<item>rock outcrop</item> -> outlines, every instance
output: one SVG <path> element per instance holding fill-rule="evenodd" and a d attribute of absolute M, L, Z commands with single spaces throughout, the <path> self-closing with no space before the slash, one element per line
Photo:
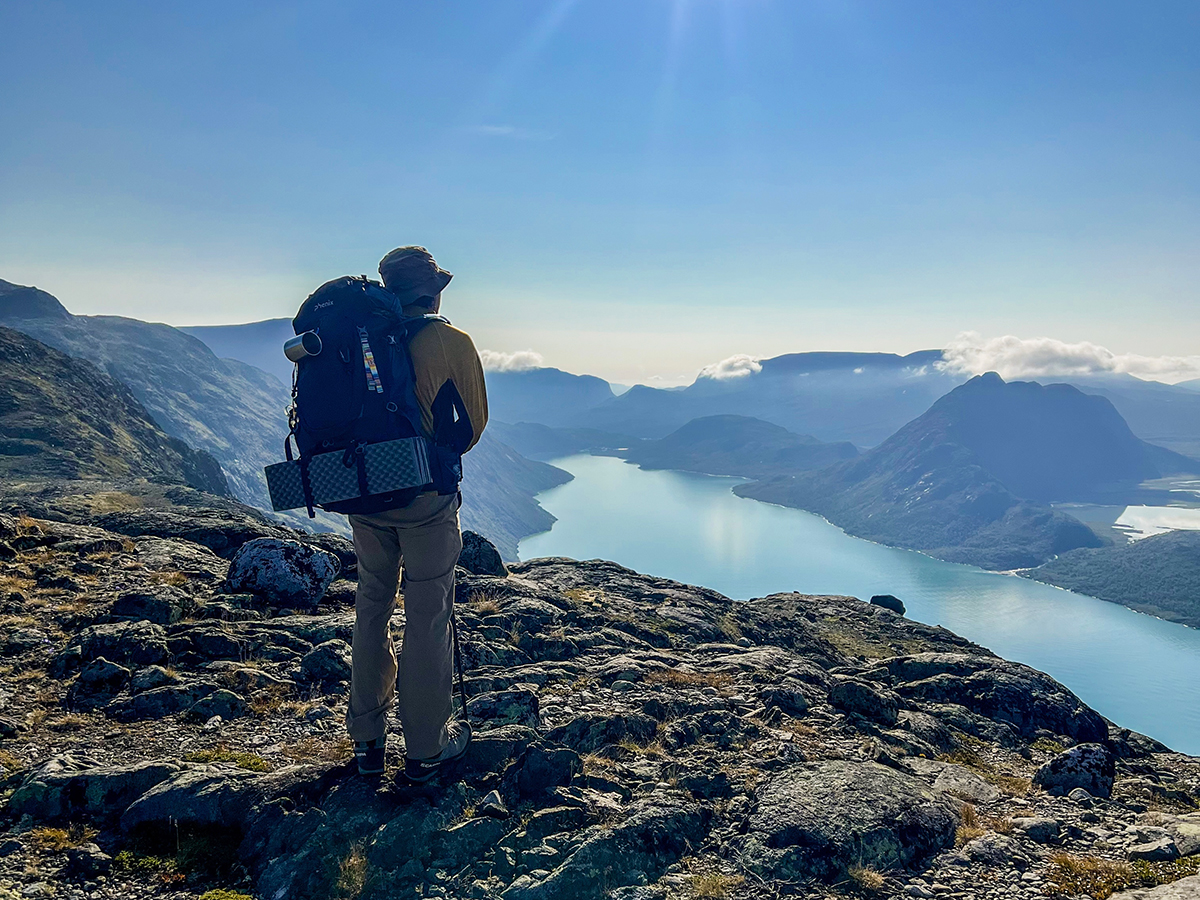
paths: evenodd
<path fill-rule="evenodd" d="M 338 579 L 311 609 L 229 590 L 229 560 L 260 537 L 244 521 L 147 512 L 110 520 L 121 529 L 0 516 L 4 614 L 16 618 L 0 673 L 0 828 L 0 894 L 118 897 L 191 897 L 217 887 L 265 898 L 390 897 L 551 898 L 839 897 L 847 895 L 1014 899 L 1084 893 L 1079 871 L 1105 871 L 1108 889 L 1143 888 L 1189 875 L 1200 862 L 1200 762 L 1109 724 L 1049 676 L 1001 659 L 950 633 L 853 598 L 783 594 L 743 602 L 604 562 L 546 559 L 511 565 L 507 575 L 459 573 L 458 614 L 474 738 L 463 760 L 439 781 L 416 789 L 393 780 L 404 738 L 392 730 L 389 777 L 370 781 L 355 774 L 343 730 L 353 622 L 353 583 Z"/>

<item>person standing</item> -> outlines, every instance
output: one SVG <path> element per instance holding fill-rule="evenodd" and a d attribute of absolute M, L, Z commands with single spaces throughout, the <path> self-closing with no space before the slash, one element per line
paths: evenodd
<path fill-rule="evenodd" d="M 468 723 L 452 719 L 454 573 L 462 545 L 459 517 L 461 493 L 440 494 L 433 490 L 418 495 L 409 505 L 376 513 L 349 515 L 358 562 L 350 699 L 346 720 L 360 774 L 371 775 L 384 772 L 388 713 L 396 705 L 406 744 L 405 778 L 422 784 L 464 754 L 471 737 Z M 462 455 L 479 441 L 489 417 L 482 362 L 470 337 L 441 318 L 422 327 L 409 344 L 416 394 L 425 433 Z M 452 278 L 423 247 L 407 246 L 394 249 L 381 260 L 378 271 L 386 288 L 398 297 L 406 317 L 438 315 L 444 289 Z M 403 592 L 405 626 L 398 660 L 389 622 L 396 607 L 398 586 Z"/>

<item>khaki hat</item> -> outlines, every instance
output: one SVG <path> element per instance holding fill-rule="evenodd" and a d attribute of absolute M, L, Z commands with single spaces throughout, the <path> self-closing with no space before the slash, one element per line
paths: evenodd
<path fill-rule="evenodd" d="M 404 246 L 389 252 L 379 263 L 378 271 L 386 286 L 406 305 L 413 303 L 420 298 L 437 296 L 452 279 L 452 273 L 440 268 L 432 256 L 423 246 Z"/>

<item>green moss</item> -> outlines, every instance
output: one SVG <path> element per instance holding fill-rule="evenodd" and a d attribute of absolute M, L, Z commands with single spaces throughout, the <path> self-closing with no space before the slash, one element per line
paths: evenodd
<path fill-rule="evenodd" d="M 269 761 L 254 753 L 241 751 L 232 751 L 222 748 L 194 752 L 186 755 L 184 759 L 189 762 L 202 763 L 227 762 L 235 764 L 240 768 L 255 772 L 265 772 L 270 771 L 272 767 Z"/>

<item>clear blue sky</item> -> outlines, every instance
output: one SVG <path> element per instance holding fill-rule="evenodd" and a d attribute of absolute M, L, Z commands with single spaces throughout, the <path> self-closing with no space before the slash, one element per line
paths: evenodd
<path fill-rule="evenodd" d="M 729 355 L 821 349 L 910 350 L 944 345 L 960 331 L 1094 341 L 1120 353 L 1194 355 L 1200 328 L 1200 2 L 938 2 L 798 0 L 423 0 L 419 2 L 147 3 L 7 0 L 0 8 L 0 278 L 50 289 L 77 313 L 115 312 L 179 324 L 237 322 L 291 314 L 310 289 L 336 274 L 368 272 L 391 246 L 422 242 L 455 274 L 445 311 L 490 350 L 537 350 L 548 363 L 623 380 L 678 379 Z"/>

